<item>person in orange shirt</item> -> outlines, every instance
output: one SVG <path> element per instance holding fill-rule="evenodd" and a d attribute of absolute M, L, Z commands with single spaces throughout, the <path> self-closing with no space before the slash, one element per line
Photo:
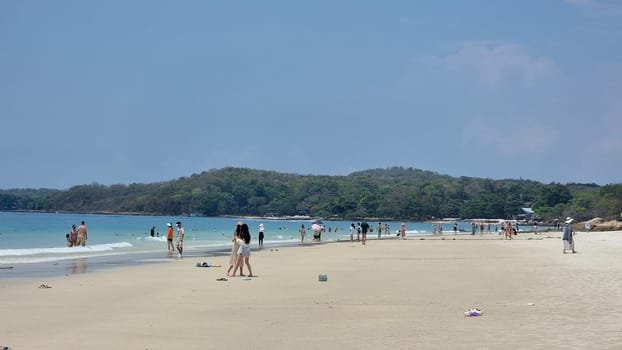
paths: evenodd
<path fill-rule="evenodd" d="M 174 231 L 171 223 L 168 223 L 167 226 L 167 250 L 174 251 L 173 241 Z"/>

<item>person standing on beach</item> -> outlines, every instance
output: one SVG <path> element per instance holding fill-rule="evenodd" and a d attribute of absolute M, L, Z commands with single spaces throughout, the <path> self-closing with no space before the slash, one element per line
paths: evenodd
<path fill-rule="evenodd" d="M 241 233 L 243 222 L 239 221 L 236 224 L 236 228 L 233 235 L 232 242 L 232 248 L 230 256 L 230 264 L 229 268 L 227 272 L 227 276 L 231 277 L 231 271 L 234 271 L 233 275 L 235 275 L 235 269 L 237 269 L 238 251 L 240 247 Z M 243 266 L 240 266 L 240 275 L 243 276 Z"/>
<path fill-rule="evenodd" d="M 514 239 L 512 237 L 513 229 L 512 231 L 512 226 L 511 222 L 507 221 L 505 225 L 505 232 L 506 236 L 505 238 L 510 240 Z"/>
<path fill-rule="evenodd" d="M 353 236 L 354 232 L 356 229 L 354 223 L 351 223 L 349 233 L 350 231 L 350 238 L 352 242 L 353 240 Z"/>
<path fill-rule="evenodd" d="M 377 228 L 378 237 L 379 241 L 381 239 L 382 227 L 383 227 L 381 223 L 382 222 L 379 222 Z"/>
<path fill-rule="evenodd" d="M 258 233 L 259 248 L 263 248 L 264 232 L 264 226 L 262 222 L 260 225 L 259 223 L 259 235 Z"/>
<path fill-rule="evenodd" d="M 537 236 L 538 232 L 538 225 L 536 221 L 534 224 L 534 234 L 536 234 Z"/>
<path fill-rule="evenodd" d="M 250 232 L 248 227 L 246 224 L 242 224 L 241 229 L 241 239 L 238 239 L 240 246 L 238 250 L 238 259 L 232 277 L 235 277 L 235 272 L 238 266 L 241 268 L 245 262 L 249 273 L 248 277 L 253 277 L 252 269 L 249 261 L 251 252 L 250 246 L 251 238 Z"/>
<path fill-rule="evenodd" d="M 300 230 L 299 230 L 301 237 L 301 244 L 305 243 L 304 242 L 304 240 L 306 233 L 305 225 L 303 224 L 302 223 Z"/>
<path fill-rule="evenodd" d="M 176 245 L 178 252 L 178 259 L 182 259 L 183 249 L 184 229 L 181 222 L 177 220 L 176 224 L 177 228 L 177 234 Z"/>
<path fill-rule="evenodd" d="M 171 223 L 168 223 L 167 226 L 167 251 L 174 251 L 175 247 L 174 249 L 173 241 L 174 231 Z"/>
<path fill-rule="evenodd" d="M 364 220 L 363 220 L 361 224 L 362 246 L 366 244 L 366 237 L 370 227 L 368 223 Z"/>
<path fill-rule="evenodd" d="M 574 221 L 571 217 L 567 217 L 565 223 L 563 230 L 563 234 L 562 238 L 563 242 L 563 254 L 566 254 L 567 249 L 572 251 L 572 253 L 576 253 L 574 245 L 574 241 L 573 237 L 574 235 L 574 231 L 572 226 L 572 222 Z"/>
<path fill-rule="evenodd" d="M 85 221 L 81 221 L 81 223 L 77 229 L 77 237 L 76 246 L 83 246 L 83 248 L 86 244 L 87 236 L 87 228 L 85 224 Z"/>
<path fill-rule="evenodd" d="M 405 223 L 401 223 L 400 225 L 400 229 L 399 233 L 401 237 L 401 239 L 405 239 L 406 228 L 405 227 Z"/>

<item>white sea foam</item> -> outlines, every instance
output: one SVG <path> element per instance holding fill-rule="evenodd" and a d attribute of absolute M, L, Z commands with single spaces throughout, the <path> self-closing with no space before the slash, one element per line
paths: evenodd
<path fill-rule="evenodd" d="M 136 237 L 136 240 L 142 240 L 160 242 L 166 242 L 167 240 L 166 236 L 158 236 L 150 237 L 152 236 L 147 236 L 145 237 Z"/>
<path fill-rule="evenodd" d="M 0 257 L 21 256 L 41 255 L 60 254 L 69 254 L 73 256 L 78 254 L 87 253 L 111 251 L 116 248 L 123 248 L 132 247 L 132 244 L 125 242 L 120 242 L 118 243 L 114 243 L 93 245 L 82 247 L 69 247 L 47 248 L 35 248 L 13 249 L 0 249 Z"/>

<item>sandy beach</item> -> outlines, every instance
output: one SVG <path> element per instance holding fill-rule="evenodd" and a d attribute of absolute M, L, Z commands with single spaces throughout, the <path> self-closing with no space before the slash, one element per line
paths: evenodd
<path fill-rule="evenodd" d="M 0 344 L 15 349 L 376 349 L 619 349 L 622 343 L 622 300 L 619 296 L 622 285 L 622 231 L 579 233 L 576 237 L 577 254 L 563 254 L 559 232 L 540 235 L 524 234 L 509 242 L 496 235 L 427 237 L 423 239 L 368 241 L 367 246 L 349 242 L 252 251 L 251 262 L 257 277 L 247 280 L 239 277 L 216 281 L 226 275 L 228 256 L 193 258 L 49 278 L 8 278 L 0 280 Z M 464 317 L 464 312 L 474 306 L 484 311 L 481 317 Z M 197 268 L 195 263 L 206 261 L 223 267 Z M 318 274 L 327 274 L 327 282 L 318 282 Z M 43 283 L 52 288 L 38 288 Z"/>

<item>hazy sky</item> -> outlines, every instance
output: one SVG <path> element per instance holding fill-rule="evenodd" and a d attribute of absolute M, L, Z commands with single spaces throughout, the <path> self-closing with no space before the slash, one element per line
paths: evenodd
<path fill-rule="evenodd" d="M 95 182 L 108 185 L 165 181 L 215 168 L 235 166 L 304 174 L 344 175 L 354 171 L 395 166 L 414 167 L 455 176 L 530 179 L 545 182 L 594 182 L 601 184 L 622 182 L 622 2 L 616 0 L 322 1 L 25 1 L 0 1 L 0 188 L 45 187 L 62 188 Z"/>

